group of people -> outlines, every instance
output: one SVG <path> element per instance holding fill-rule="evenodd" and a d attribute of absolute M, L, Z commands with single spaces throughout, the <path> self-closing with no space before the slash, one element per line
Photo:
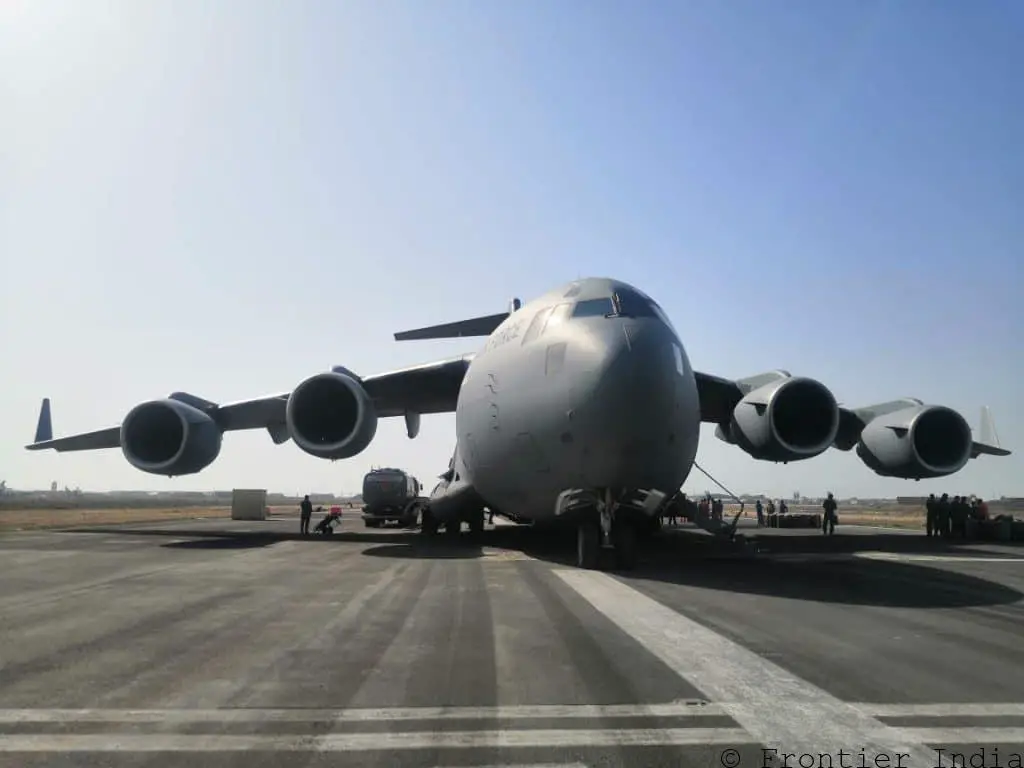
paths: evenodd
<path fill-rule="evenodd" d="M 698 516 L 703 519 L 722 521 L 724 514 L 724 502 L 719 498 L 713 498 L 708 492 L 698 503 L 688 498 L 685 492 L 679 492 L 666 506 L 662 513 L 662 518 L 670 525 L 678 525 L 678 517 L 691 518 Z"/>
<path fill-rule="evenodd" d="M 828 492 L 827 496 L 822 505 L 823 512 L 822 521 L 822 532 L 826 535 L 833 535 L 837 519 L 837 505 L 832 492 Z M 765 506 L 759 498 L 755 505 L 758 527 L 765 527 L 769 516 L 776 514 L 776 506 L 774 500 L 769 499 Z M 784 499 L 779 499 L 778 514 L 785 515 L 788 511 L 788 506 Z"/>
<path fill-rule="evenodd" d="M 780 499 L 777 508 L 774 500 L 768 499 L 767 504 L 763 504 L 760 498 L 755 502 L 755 509 L 759 528 L 767 525 L 767 518 L 775 513 L 784 514 L 788 513 L 788 507 L 784 499 Z"/>
<path fill-rule="evenodd" d="M 945 538 L 957 537 L 967 539 L 967 520 L 972 519 L 980 521 L 989 519 L 988 506 L 981 498 L 971 499 L 965 496 L 954 496 L 951 500 L 945 492 L 937 499 L 934 493 L 929 495 L 926 504 L 926 533 L 929 537 L 933 536 Z"/>

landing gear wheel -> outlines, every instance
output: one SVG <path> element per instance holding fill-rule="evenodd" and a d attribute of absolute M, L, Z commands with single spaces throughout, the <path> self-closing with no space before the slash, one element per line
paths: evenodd
<path fill-rule="evenodd" d="M 425 535 L 432 536 L 436 535 L 438 531 L 438 524 L 432 513 L 429 509 L 423 509 L 422 512 L 421 532 Z"/>
<path fill-rule="evenodd" d="M 447 522 L 445 525 L 445 531 L 448 537 L 454 539 L 458 539 L 461 533 L 461 519 L 457 519 Z"/>
<path fill-rule="evenodd" d="M 470 531 L 474 536 L 481 534 L 484 530 L 484 513 L 482 509 L 479 512 L 473 513 L 469 521 Z"/>
<path fill-rule="evenodd" d="M 600 531 L 595 521 L 583 521 L 577 527 L 577 549 L 576 564 L 578 568 L 593 570 L 598 567 L 600 552 Z"/>
<path fill-rule="evenodd" d="M 620 570 L 632 570 L 637 564 L 637 531 L 634 525 L 627 523 L 620 523 L 614 527 L 612 534 L 616 567 Z"/>

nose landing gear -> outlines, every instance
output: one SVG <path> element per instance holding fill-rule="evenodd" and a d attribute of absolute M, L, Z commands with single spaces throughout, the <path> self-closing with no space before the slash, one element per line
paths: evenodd
<path fill-rule="evenodd" d="M 592 569 L 600 567 L 603 553 L 608 550 L 613 557 L 615 570 L 630 570 L 636 567 L 637 560 L 638 526 L 649 525 L 650 517 L 658 512 L 665 496 L 662 492 L 645 490 L 616 492 L 611 489 L 600 491 L 575 490 L 563 492 L 559 497 L 557 514 L 571 513 L 577 520 L 577 552 L 576 563 L 579 568 Z"/>

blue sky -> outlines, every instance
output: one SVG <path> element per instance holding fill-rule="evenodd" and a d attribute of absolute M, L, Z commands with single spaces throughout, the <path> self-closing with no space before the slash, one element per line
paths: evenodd
<path fill-rule="evenodd" d="M 929 492 L 1024 495 L 1024 416 L 1016 398 L 1022 376 L 1024 244 L 1024 109 L 1019 98 L 1024 7 L 1015 2 L 685 2 L 681 3 L 475 2 L 15 2 L 0 7 L 0 283 L 5 385 L 0 405 L 0 474 L 12 487 L 45 487 L 52 481 L 90 489 L 267 487 L 288 491 L 353 491 L 370 464 L 399 465 L 427 479 L 445 469 L 454 441 L 453 416 L 425 417 L 420 437 L 409 442 L 399 419 L 382 422 L 374 445 L 352 461 L 329 463 L 307 456 L 291 443 L 276 448 L 264 432 L 228 434 L 219 460 L 199 475 L 171 480 L 136 472 L 116 450 L 91 454 L 26 453 L 42 395 L 51 396 L 57 434 L 114 425 L 138 402 L 182 389 L 221 402 L 288 389 L 335 363 L 367 374 L 475 349 L 476 340 L 395 343 L 396 330 L 503 310 L 512 295 L 527 299 L 579 275 L 608 275 L 631 281 L 655 297 L 672 316 L 695 368 L 736 378 L 780 367 L 823 380 L 849 406 L 912 396 L 958 408 L 977 429 L 979 406 L 991 405 L 1008 459 L 981 459 L 948 480 L 918 483 L 881 479 L 843 452 L 788 466 L 757 463 L 704 430 L 698 460 L 736 490 L 871 495 Z M 710 487 L 695 470 L 685 488 Z"/>

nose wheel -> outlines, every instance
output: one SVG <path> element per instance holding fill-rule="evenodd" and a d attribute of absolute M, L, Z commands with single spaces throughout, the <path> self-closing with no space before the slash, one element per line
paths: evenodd
<path fill-rule="evenodd" d="M 637 532 L 635 522 L 627 516 L 616 514 L 617 504 L 610 490 L 606 490 L 602 497 L 596 504 L 592 513 L 584 515 L 577 527 L 577 567 L 593 570 L 599 567 L 603 551 L 610 550 L 613 556 L 615 569 L 630 570 L 635 567 L 637 560 Z"/>

